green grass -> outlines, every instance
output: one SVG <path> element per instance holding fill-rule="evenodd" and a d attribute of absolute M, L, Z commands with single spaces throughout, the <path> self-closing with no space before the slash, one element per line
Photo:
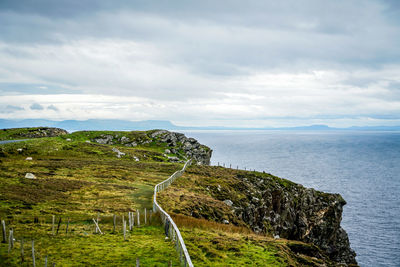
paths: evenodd
<path fill-rule="evenodd" d="M 37 259 L 41 266 L 46 255 L 59 266 L 86 265 L 104 265 L 133 266 L 138 256 L 143 266 L 166 266 L 171 259 L 174 266 L 178 266 L 179 258 L 172 243 L 164 240 L 163 228 L 160 222 L 135 229 L 129 236 L 129 241 L 124 242 L 120 228 L 118 234 L 112 234 L 112 214 L 123 215 L 127 218 L 127 212 L 152 208 L 152 197 L 154 185 L 167 178 L 178 169 L 182 168 L 182 164 L 176 164 L 154 161 L 160 154 L 144 147 L 119 147 L 127 155 L 119 159 L 112 150 L 113 146 L 86 142 L 87 138 L 81 133 L 59 137 L 44 138 L 0 145 L 0 218 L 6 220 L 7 229 L 14 228 L 16 238 L 25 237 L 25 250 L 29 249 L 28 241 L 34 238 L 38 253 Z M 17 266 L 20 259 L 17 241 L 16 247 L 10 255 L 7 252 L 7 244 L 0 244 L 0 265 Z M 51 235 L 50 227 L 51 215 L 62 216 L 62 231 L 56 236 Z M 100 224 L 107 234 L 103 235 L 95 235 L 91 218 L 96 218 L 98 213 L 102 219 Z M 71 220 L 70 231 L 67 237 L 64 232 L 67 216 Z M 33 180 L 24 178 L 27 172 L 33 173 L 37 178 Z M 33 224 L 33 217 L 38 217 L 40 224 Z M 24 160 L 28 157 L 33 157 L 32 161 Z M 30 253 L 26 252 L 28 262 Z M 135 161 L 134 157 L 138 157 L 140 161 Z M 68 137 L 73 141 L 67 141 Z"/>
<path fill-rule="evenodd" d="M 35 239 L 37 266 L 44 266 L 44 257 L 48 256 L 49 265 L 54 262 L 59 266 L 133 266 L 138 256 L 142 266 L 166 266 L 170 260 L 173 266 L 179 266 L 179 257 L 172 242 L 164 240 L 164 229 L 155 215 L 151 224 L 137 228 L 128 233 L 128 241 L 123 241 L 121 216 L 133 211 L 151 208 L 154 186 L 182 168 L 183 164 L 169 163 L 163 154 L 168 145 L 156 141 L 129 148 L 117 142 L 123 135 L 133 140 L 147 140 L 152 132 L 131 132 L 83 131 L 61 136 L 0 145 L 0 218 L 6 220 L 7 230 L 13 227 L 17 241 L 12 252 L 8 254 L 8 245 L 0 243 L 0 266 L 21 266 L 19 240 L 23 237 L 25 241 L 25 266 L 31 266 L 30 240 Z M 240 175 L 242 171 L 229 170 L 221 167 L 196 167 L 192 166 L 184 176 L 176 181 L 174 185 L 159 195 L 159 202 L 176 220 L 195 266 L 314 266 L 325 263 L 329 266 L 329 261 L 322 261 L 300 253 L 299 255 L 292 251 L 290 241 L 273 239 L 267 236 L 256 236 L 238 220 L 221 200 L 228 198 L 236 202 L 247 197 L 234 177 Z M 90 141 L 102 135 L 112 135 L 116 141 L 113 145 L 103 145 Z M 59 235 L 53 235 L 51 228 L 52 215 L 62 219 Z M 100 227 L 105 235 L 94 234 L 94 225 L 91 219 L 100 216 Z M 208 217 L 202 220 L 193 218 L 200 207 Z M 113 233 L 112 217 L 115 213 L 118 217 L 117 233 Z M 127 155 L 120 158 L 111 150 L 116 147 Z M 222 217 L 239 226 L 218 224 Z M 33 180 L 23 178 L 28 171 L 38 178 Z M 69 233 L 65 233 L 67 219 L 70 218 Z M 296 251 L 301 251 L 306 245 L 300 242 Z M 290 182 L 282 179 L 278 181 L 291 186 Z M 218 190 L 218 199 L 213 197 Z M 32 156 L 31 162 L 25 159 Z"/>
<path fill-rule="evenodd" d="M 128 231 L 126 240 L 125 242 L 120 228 L 115 234 L 110 227 L 106 227 L 100 223 L 104 233 L 103 235 L 93 233 L 93 224 L 87 223 L 86 226 L 71 224 L 69 228 L 73 231 L 67 234 L 63 228 L 58 235 L 52 235 L 50 225 L 33 231 L 31 230 L 39 227 L 33 224 L 21 224 L 14 228 L 17 241 L 13 250 L 8 254 L 8 244 L 0 244 L 0 266 L 32 266 L 31 240 L 34 239 L 36 252 L 35 257 L 37 266 L 43 266 L 46 255 L 48 258 L 48 263 L 56 263 L 56 266 L 90 266 L 96 265 L 113 266 L 133 266 L 138 257 L 143 266 L 167 266 L 170 260 L 174 266 L 179 266 L 179 259 L 175 250 L 173 243 L 165 240 L 162 227 L 158 226 L 149 226 L 135 227 L 132 231 Z M 22 264 L 20 249 L 22 236 L 24 239 L 25 262 Z M 30 230 L 26 230 L 29 226 Z"/>

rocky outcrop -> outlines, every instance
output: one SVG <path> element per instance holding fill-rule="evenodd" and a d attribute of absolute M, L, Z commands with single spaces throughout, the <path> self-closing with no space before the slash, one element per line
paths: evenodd
<path fill-rule="evenodd" d="M 33 138 L 52 137 L 68 134 L 66 130 L 58 128 L 48 127 L 39 127 L 37 128 L 16 128 L 4 129 L 1 131 L 10 132 L 14 132 L 11 136 L 11 137 L 16 138 L 25 138 L 29 139 Z"/>
<path fill-rule="evenodd" d="M 237 218 L 242 220 L 252 228 L 255 232 L 269 232 L 276 236 L 292 240 L 297 240 L 315 244 L 325 252 L 333 261 L 348 264 L 356 264 L 355 253 L 351 248 L 347 234 L 340 225 L 342 217 L 343 207 L 346 203 L 344 199 L 338 194 L 332 194 L 316 191 L 277 177 L 259 175 L 248 172 L 236 176 L 241 182 L 237 183 L 241 192 L 246 192 L 247 199 L 235 202 L 225 200 L 226 205 L 233 206 L 233 213 Z"/>
<path fill-rule="evenodd" d="M 170 208 L 169 212 L 215 221 L 221 223 L 227 223 L 239 226 L 247 226 L 257 233 L 264 233 L 275 237 L 301 241 L 315 245 L 334 262 L 345 265 L 356 265 L 355 253 L 350 247 L 348 235 L 340 225 L 342 217 L 343 207 L 346 203 L 340 195 L 321 192 L 266 173 L 235 170 L 227 168 L 214 167 L 193 166 L 186 171 L 188 180 L 184 187 L 180 186 L 177 190 L 167 190 L 168 204 Z M 163 200 L 163 194 L 159 198 Z"/>
<path fill-rule="evenodd" d="M 113 134 L 101 134 L 90 141 L 92 141 L 100 144 L 113 145 L 123 145 L 128 147 L 149 146 L 153 144 L 164 148 L 164 157 L 171 162 L 183 162 L 191 158 L 201 165 L 209 165 L 212 152 L 212 150 L 206 146 L 202 145 L 196 140 L 193 138 L 188 138 L 182 133 L 171 132 L 164 130 L 152 130 L 154 131 L 140 132 L 127 132 L 123 134 L 119 133 Z"/>
<path fill-rule="evenodd" d="M 181 154 L 183 153 L 186 158 L 195 160 L 199 164 L 205 165 L 209 165 L 211 157 L 212 151 L 211 149 L 205 146 L 200 144 L 196 139 L 192 138 L 188 138 L 182 133 L 171 132 L 164 130 L 157 130 L 151 134 L 151 137 L 156 139 L 159 141 L 167 143 L 169 147 L 169 151 L 173 154 Z"/>

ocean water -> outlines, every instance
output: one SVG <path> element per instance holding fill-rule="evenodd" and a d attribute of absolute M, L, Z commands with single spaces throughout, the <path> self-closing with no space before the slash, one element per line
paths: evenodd
<path fill-rule="evenodd" d="M 343 213 L 342 226 L 349 235 L 351 246 L 357 253 L 357 260 L 360 266 L 400 266 L 400 132 L 330 132 L 258 131 L 183 131 L 186 135 L 195 138 L 213 149 L 212 165 L 223 164 L 229 166 L 264 171 L 325 192 L 340 193 L 347 202 Z"/>

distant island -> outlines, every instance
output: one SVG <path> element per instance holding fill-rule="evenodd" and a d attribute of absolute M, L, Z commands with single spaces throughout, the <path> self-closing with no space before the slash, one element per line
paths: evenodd
<path fill-rule="evenodd" d="M 42 127 L 54 127 L 66 129 L 70 131 L 89 130 L 145 130 L 156 129 L 179 130 L 273 130 L 306 131 L 400 131 L 400 126 L 355 126 L 344 128 L 336 128 L 325 125 L 314 125 L 290 127 L 261 127 L 257 128 L 214 126 L 200 126 L 196 127 L 192 126 L 182 126 L 176 125 L 169 121 L 163 120 L 154 120 L 132 121 L 124 120 L 102 119 L 76 120 L 65 120 L 59 121 L 40 119 L 30 119 L 16 120 L 0 119 L 0 128 Z"/>

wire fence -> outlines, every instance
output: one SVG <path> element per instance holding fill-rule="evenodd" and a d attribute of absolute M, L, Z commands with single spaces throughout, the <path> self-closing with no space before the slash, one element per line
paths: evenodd
<path fill-rule="evenodd" d="M 186 168 L 191 162 L 191 160 L 188 160 L 182 169 L 177 171 L 167 179 L 160 183 L 156 185 L 154 190 L 153 207 L 153 212 L 159 212 L 167 235 L 175 242 L 175 247 L 179 254 L 181 262 L 186 266 L 193 267 L 190 256 L 188 252 L 182 237 L 178 228 L 168 213 L 165 212 L 157 202 L 157 193 L 162 191 L 166 188 L 179 177 L 183 174 Z"/>

